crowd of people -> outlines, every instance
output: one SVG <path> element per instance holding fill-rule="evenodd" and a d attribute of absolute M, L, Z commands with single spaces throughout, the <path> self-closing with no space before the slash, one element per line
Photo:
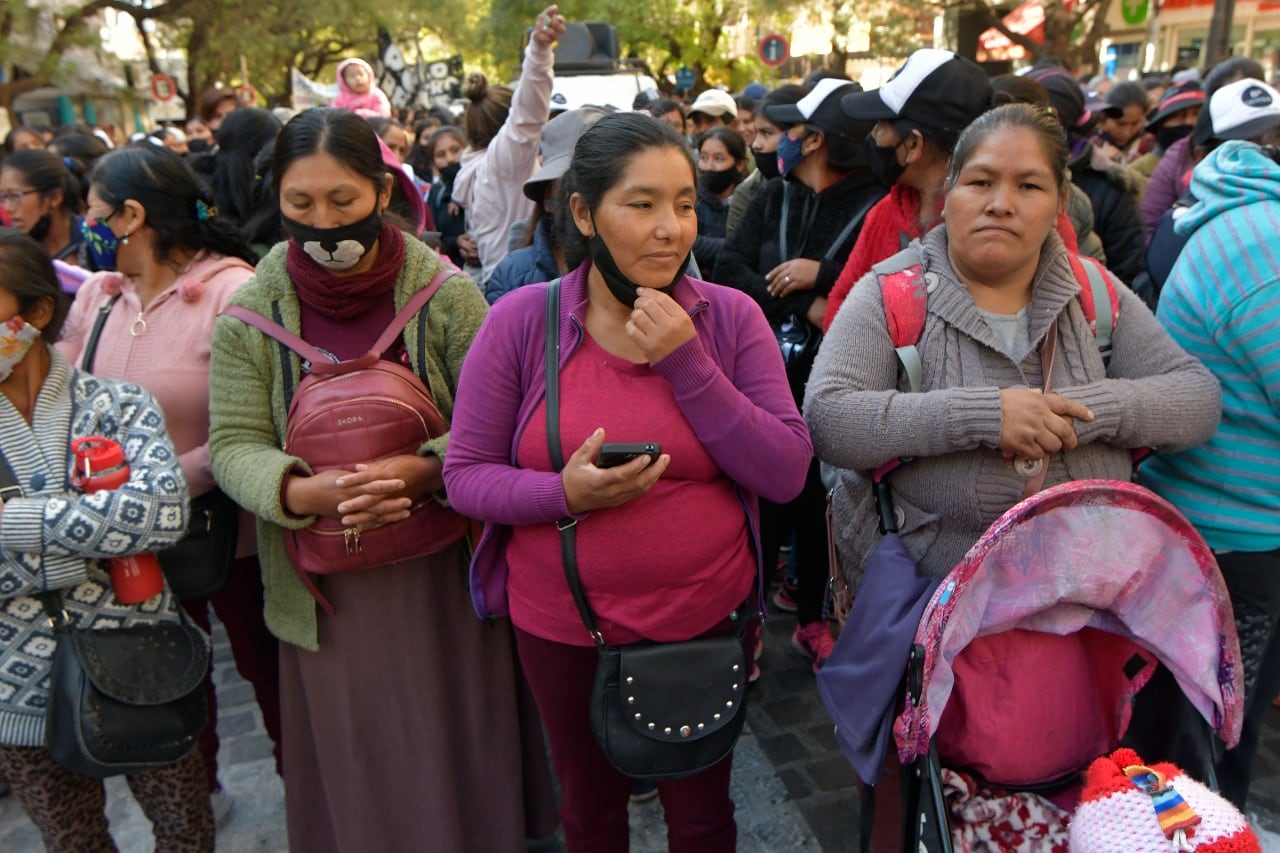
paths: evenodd
<path fill-rule="evenodd" d="M 759 676 L 763 612 L 795 612 L 791 647 L 819 673 L 835 649 L 830 578 L 855 589 L 885 530 L 871 479 L 887 462 L 912 460 L 892 481 L 897 533 L 924 575 L 944 576 L 1001 515 L 1037 489 L 1079 479 L 1139 480 L 1187 516 L 1214 551 L 1234 608 L 1245 682 L 1243 739 L 1215 767 L 1225 796 L 1243 809 L 1264 712 L 1280 690 L 1280 96 L 1253 59 L 1098 89 L 1053 59 L 1001 78 L 949 50 L 920 49 L 874 91 L 829 70 L 773 89 L 706 90 L 689 102 L 648 91 L 631 104 L 558 109 L 551 98 L 564 15 L 553 5 L 537 14 L 514 87 L 469 75 L 465 109 L 394 110 L 363 59 L 342 61 L 335 105 L 294 114 L 243 106 L 226 86 L 202 94 L 189 121 L 117 147 L 90 128 L 14 128 L 0 164 L 0 455 L 17 487 L 0 491 L 0 773 L 53 852 L 111 849 L 101 782 L 59 766 L 45 747 L 44 711 L 55 640 L 36 595 L 56 589 L 79 627 L 179 621 L 226 626 L 235 666 L 253 687 L 283 780 L 291 850 L 518 850 L 561 829 L 568 851 L 627 849 L 629 797 L 661 796 L 672 852 L 736 849 L 730 755 L 700 772 L 631 779 L 607 758 L 594 712 L 601 649 L 740 636 L 742 689 Z M 342 440 L 320 453 L 295 433 L 326 376 L 372 382 L 373 364 L 410 376 L 434 428 L 379 458 L 346 458 Z M 216 693 L 206 672 L 209 719 L 195 750 L 177 764 L 127 776 L 163 851 L 208 851 L 233 802 L 219 778 Z M 184 535 L 188 511 L 225 500 L 239 532 L 220 587 L 204 595 L 120 602 L 104 559 L 167 548 Z M 68 435 L 113 437 L 123 445 L 131 477 L 107 499 L 81 492 L 70 477 Z M 927 294 L 914 372 L 905 379 L 884 281 L 907 270 Z M 1103 265 L 1113 329 L 1107 353 L 1080 298 L 1082 256 Z M 349 570 L 315 562 L 331 529 L 349 557 L 393 543 L 382 562 Z M 620 444 L 648 447 L 607 465 L 603 453 Z M 410 528 L 441 524 L 428 548 Z M 1132 451 L 1155 450 L 1135 475 Z"/>

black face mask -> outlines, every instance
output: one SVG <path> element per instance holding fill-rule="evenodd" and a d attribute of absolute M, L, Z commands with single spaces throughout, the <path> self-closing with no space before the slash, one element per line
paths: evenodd
<path fill-rule="evenodd" d="M 346 225 L 325 229 L 315 228 L 287 217 L 281 216 L 285 232 L 318 264 L 329 270 L 342 272 L 353 267 L 372 249 L 382 232 L 382 221 L 376 205 L 370 214 L 359 221 Z"/>
<path fill-rule="evenodd" d="M 1162 151 L 1166 151 L 1176 142 L 1186 137 L 1194 130 L 1194 126 L 1185 124 L 1169 127 L 1164 127 L 1155 132 L 1157 143 Z"/>
<path fill-rule="evenodd" d="M 597 231 L 588 241 L 588 248 L 594 265 L 599 271 L 612 295 L 621 303 L 633 309 L 637 298 L 637 290 L 639 286 L 626 277 L 617 266 L 608 248 Z M 686 257 L 670 283 L 665 288 L 658 288 L 668 294 L 676 282 L 685 274 L 691 253 Z"/>
<path fill-rule="evenodd" d="M 452 185 L 460 170 L 461 166 L 461 162 L 456 162 L 446 166 L 438 171 L 441 181 L 448 185 Z"/>
<path fill-rule="evenodd" d="M 738 174 L 736 170 L 732 169 L 720 171 L 714 171 L 697 169 L 697 178 L 699 193 L 706 195 L 718 196 L 737 182 Z"/>
<path fill-rule="evenodd" d="M 779 176 L 776 152 L 767 152 L 753 151 L 753 157 L 758 170 L 766 181 Z"/>
<path fill-rule="evenodd" d="M 210 149 L 211 145 L 209 140 L 201 138 L 193 138 L 188 140 L 187 147 L 189 153 L 201 153 Z"/>
<path fill-rule="evenodd" d="M 51 216 L 48 214 L 43 214 L 37 221 L 28 233 L 31 238 L 38 242 L 42 241 L 48 234 L 51 227 Z"/>
<path fill-rule="evenodd" d="M 873 176 L 885 187 L 891 187 L 895 185 L 907 167 L 900 163 L 897 156 L 897 151 L 903 141 L 893 146 L 883 147 L 877 145 L 873 137 L 868 135 L 865 140 L 865 148 L 867 167 Z"/>

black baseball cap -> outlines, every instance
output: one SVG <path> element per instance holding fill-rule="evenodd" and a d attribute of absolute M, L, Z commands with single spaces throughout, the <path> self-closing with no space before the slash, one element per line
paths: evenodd
<path fill-rule="evenodd" d="M 915 51 L 887 83 L 875 90 L 850 94 L 843 97 L 842 106 L 845 113 L 855 119 L 877 121 L 910 120 L 922 126 L 957 135 L 975 119 L 990 108 L 992 89 L 986 72 L 975 63 L 950 51 L 928 48 Z"/>
<path fill-rule="evenodd" d="M 841 105 L 844 97 L 862 92 L 858 84 L 844 79 L 827 78 L 818 81 L 810 91 L 797 102 L 769 105 L 764 108 L 765 116 L 776 123 L 786 126 L 803 123 L 812 125 L 826 132 L 837 133 L 848 132 L 854 121 L 846 114 Z"/>

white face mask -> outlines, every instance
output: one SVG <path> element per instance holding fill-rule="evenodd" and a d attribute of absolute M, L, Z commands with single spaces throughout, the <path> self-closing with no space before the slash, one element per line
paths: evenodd
<path fill-rule="evenodd" d="M 40 334 L 40 330 L 29 324 L 19 314 L 0 325 L 0 382 L 7 380 L 17 365 L 21 363 Z"/>

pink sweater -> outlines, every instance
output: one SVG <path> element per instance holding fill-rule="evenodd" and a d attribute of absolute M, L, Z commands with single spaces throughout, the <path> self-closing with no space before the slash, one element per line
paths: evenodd
<path fill-rule="evenodd" d="M 116 272 L 92 274 L 78 290 L 57 348 L 77 367 L 100 309 L 113 294 L 121 294 L 105 324 L 96 351 L 92 372 L 104 377 L 132 381 L 151 392 L 165 413 L 166 424 L 193 498 L 215 487 L 209 456 L 209 360 L 214 321 L 235 290 L 254 276 L 253 267 L 239 259 L 201 253 L 175 281 L 142 311 L 133 283 Z M 253 553 L 251 537 L 242 537 L 241 552 Z M 251 521 L 241 529 L 253 531 Z"/>
<path fill-rule="evenodd" d="M 647 365 L 632 363 L 610 354 L 588 336 L 561 371 L 561 442 L 566 459 L 600 426 L 609 442 L 658 442 L 673 461 L 651 491 L 618 507 L 593 510 L 577 524 L 576 549 L 581 582 L 607 642 L 624 644 L 642 639 L 674 641 L 697 636 L 720 622 L 749 595 L 757 571 L 746 511 L 736 497 L 733 482 L 715 463 L 682 413 L 669 382 Z M 562 644 L 591 645 L 565 578 L 558 529 L 552 524 L 515 526 L 507 548 L 509 599 L 513 624 L 527 632 Z M 519 442 L 517 461 L 522 469 L 550 471 L 544 402 L 538 406 Z"/>

